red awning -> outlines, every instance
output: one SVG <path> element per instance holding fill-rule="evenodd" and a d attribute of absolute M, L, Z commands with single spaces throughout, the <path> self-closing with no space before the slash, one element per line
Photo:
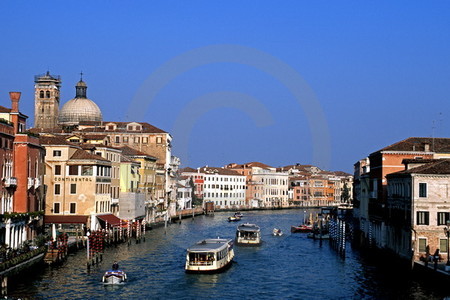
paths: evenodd
<path fill-rule="evenodd" d="M 48 215 L 44 216 L 44 223 L 49 224 L 87 224 L 88 216 L 79 216 L 71 215 L 67 216 L 59 215 Z"/>
<path fill-rule="evenodd" d="M 97 215 L 97 218 L 103 221 L 108 223 L 109 225 L 114 226 L 119 226 L 120 222 L 120 218 L 119 218 L 112 214 L 108 214 L 104 215 Z"/>

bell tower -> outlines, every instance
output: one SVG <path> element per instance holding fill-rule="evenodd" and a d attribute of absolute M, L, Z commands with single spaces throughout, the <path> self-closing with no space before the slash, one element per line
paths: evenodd
<path fill-rule="evenodd" d="M 57 123 L 59 110 L 60 90 L 61 84 L 61 80 L 59 75 L 51 75 L 47 70 L 47 73 L 42 75 L 35 75 L 35 103 L 34 126 L 36 128 L 40 128 L 51 129 L 57 127 Z"/>

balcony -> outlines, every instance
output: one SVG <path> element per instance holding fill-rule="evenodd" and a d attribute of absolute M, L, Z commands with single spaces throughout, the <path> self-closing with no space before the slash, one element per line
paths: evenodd
<path fill-rule="evenodd" d="M 41 179 L 39 178 L 35 178 L 34 182 L 34 186 L 36 190 L 38 188 L 41 186 Z"/>
<path fill-rule="evenodd" d="M 34 187 L 34 178 L 28 177 L 28 183 L 27 188 L 29 189 L 33 187 Z"/>
<path fill-rule="evenodd" d="M 3 179 L 5 187 L 16 187 L 17 185 L 17 178 L 13 177 L 6 177 Z"/>

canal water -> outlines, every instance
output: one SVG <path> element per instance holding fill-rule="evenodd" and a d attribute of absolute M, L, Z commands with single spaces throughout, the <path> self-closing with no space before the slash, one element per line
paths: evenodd
<path fill-rule="evenodd" d="M 80 251 L 70 256 L 64 265 L 28 273 L 10 288 L 8 296 L 12 298 L 51 299 L 217 299 L 221 298 L 240 299 L 443 299 L 446 295 L 435 286 L 423 282 L 415 278 L 409 273 L 387 264 L 380 267 L 378 260 L 364 255 L 348 245 L 345 260 L 341 257 L 329 246 L 328 241 L 309 240 L 304 233 L 290 233 L 290 226 L 302 223 L 305 210 L 277 210 L 271 211 L 245 212 L 242 222 L 255 223 L 261 227 L 263 243 L 260 247 L 243 247 L 235 246 L 235 261 L 229 270 L 219 274 L 185 274 L 184 269 L 186 249 L 194 243 L 205 238 L 234 238 L 236 226 L 240 223 L 228 223 L 227 218 L 231 213 L 217 213 L 213 216 L 203 216 L 182 220 L 181 224 L 172 224 L 165 228 L 156 228 L 147 232 L 145 242 L 128 246 L 125 244 L 106 249 L 103 261 L 88 272 L 85 265 L 86 252 Z M 105 286 L 100 282 L 104 271 L 110 268 L 115 259 L 128 274 L 128 282 L 120 286 Z M 272 236 L 273 227 L 281 228 L 285 234 L 280 237 Z"/>

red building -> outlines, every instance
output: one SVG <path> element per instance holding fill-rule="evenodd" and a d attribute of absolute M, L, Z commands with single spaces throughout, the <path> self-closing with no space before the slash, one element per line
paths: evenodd
<path fill-rule="evenodd" d="M 33 239 L 42 229 L 43 221 L 44 197 L 44 189 L 42 185 L 43 173 L 43 165 L 45 152 L 44 148 L 40 146 L 39 139 L 26 133 L 26 121 L 28 117 L 19 111 L 20 92 L 10 92 L 10 98 L 12 105 L 11 109 L 0 106 L 0 166 L 2 174 L 1 197 L 1 212 L 4 216 L 4 222 L 1 227 L 0 232 L 0 243 L 5 244 L 12 248 L 19 248 L 24 241 Z"/>

